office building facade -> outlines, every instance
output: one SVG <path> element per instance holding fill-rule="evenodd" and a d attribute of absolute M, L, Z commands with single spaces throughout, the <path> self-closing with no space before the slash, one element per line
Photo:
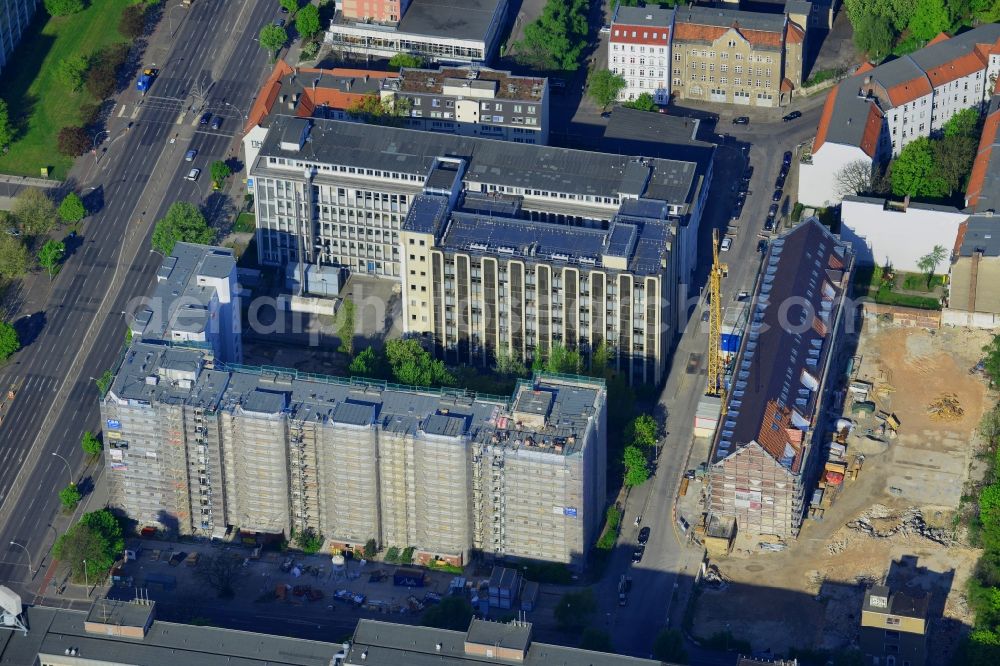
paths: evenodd
<path fill-rule="evenodd" d="M 0 72 L 11 65 L 11 58 L 18 43 L 33 18 L 36 8 L 40 4 L 39 0 L 0 0 Z"/>
<path fill-rule="evenodd" d="M 267 535 L 313 530 L 340 547 L 361 547 L 371 538 L 383 546 L 416 547 L 418 561 L 438 556 L 461 565 L 472 551 L 556 561 L 582 566 L 584 553 L 599 529 L 605 493 L 606 439 L 606 392 L 600 380 L 540 376 L 520 383 L 511 398 L 468 395 L 460 390 L 408 389 L 346 379 L 298 375 L 295 371 L 221 364 L 204 351 L 135 341 L 127 353 L 107 394 L 101 400 L 111 503 L 142 524 L 202 536 L 219 536 L 231 526 Z"/>

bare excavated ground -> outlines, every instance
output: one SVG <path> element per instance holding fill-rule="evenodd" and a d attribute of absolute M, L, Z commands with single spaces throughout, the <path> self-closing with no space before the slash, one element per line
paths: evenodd
<path fill-rule="evenodd" d="M 865 585 L 888 578 L 891 585 L 932 594 L 931 654 L 928 663 L 945 663 L 961 633 L 972 621 L 963 593 L 980 551 L 967 547 L 953 527 L 963 487 L 975 466 L 976 426 L 991 400 L 982 377 L 970 373 L 990 335 L 954 329 L 934 331 L 867 326 L 862 333 L 854 378 L 872 381 L 878 408 L 899 417 L 899 435 L 879 443 L 866 435 L 880 436 L 876 422 L 860 419 L 848 442 L 848 459 L 861 452 L 866 458 L 858 480 L 848 481 L 821 521 L 808 520 L 798 539 L 781 552 L 760 552 L 754 543 L 739 543 L 730 557 L 715 561 L 726 583 L 721 590 L 703 588 L 697 604 L 693 631 L 702 638 L 724 630 L 752 642 L 755 650 L 771 649 L 779 655 L 789 648 L 836 649 L 857 644 L 860 611 Z M 927 410 L 945 395 L 952 409 L 937 415 Z"/>

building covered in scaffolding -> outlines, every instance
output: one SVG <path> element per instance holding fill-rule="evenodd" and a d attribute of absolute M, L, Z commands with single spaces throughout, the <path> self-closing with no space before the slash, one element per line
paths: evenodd
<path fill-rule="evenodd" d="M 462 565 L 475 550 L 489 556 L 526 557 L 582 565 L 587 544 L 596 538 L 605 499 L 606 447 L 606 388 L 600 379 L 542 374 L 520 382 L 511 397 L 475 395 L 462 390 L 414 388 L 374 381 L 307 375 L 288 369 L 224 364 L 206 350 L 135 340 L 127 352 L 107 394 L 101 400 L 112 503 L 144 526 L 202 536 L 220 536 L 232 527 L 266 535 L 312 530 L 337 547 L 356 548 L 373 538 L 382 547 L 414 548 L 417 561 L 438 558 Z"/>

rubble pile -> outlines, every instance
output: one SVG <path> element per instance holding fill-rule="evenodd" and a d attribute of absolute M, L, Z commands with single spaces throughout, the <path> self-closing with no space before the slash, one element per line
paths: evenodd
<path fill-rule="evenodd" d="M 847 523 L 847 527 L 873 538 L 886 539 L 896 535 L 909 536 L 918 536 L 947 547 L 956 544 L 955 540 L 949 532 L 943 529 L 928 526 L 919 508 L 912 507 L 897 515 L 890 515 L 885 506 L 875 505 L 855 520 Z"/>
<path fill-rule="evenodd" d="M 933 421 L 950 421 L 960 419 L 964 414 L 964 410 L 959 401 L 958 396 L 954 393 L 946 393 L 931 403 L 927 408 L 927 412 Z"/>

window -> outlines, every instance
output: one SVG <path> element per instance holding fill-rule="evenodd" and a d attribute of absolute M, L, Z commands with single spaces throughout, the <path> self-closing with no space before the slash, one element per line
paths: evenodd
<path fill-rule="evenodd" d="M 720 84 L 725 85 L 728 83 L 728 77 L 720 77 Z"/>
<path fill-rule="evenodd" d="M 896 617 L 887 617 L 886 620 L 886 625 L 889 626 L 898 626 L 900 623 L 900 619 Z"/>
<path fill-rule="evenodd" d="M 735 40 L 730 40 L 728 43 L 728 47 L 730 48 L 734 48 L 736 47 L 736 43 Z"/>
<path fill-rule="evenodd" d="M 720 71 L 724 73 L 728 72 L 728 66 L 727 64 L 723 64 L 721 65 L 720 66 Z"/>
<path fill-rule="evenodd" d="M 734 84 L 737 85 L 741 85 L 741 78 L 737 77 L 735 78 L 734 79 Z"/>
<path fill-rule="evenodd" d="M 674 54 L 674 60 L 679 62 L 680 60 L 681 62 L 681 55 L 679 52 Z"/>
<path fill-rule="evenodd" d="M 741 74 L 743 70 L 742 66 L 738 65 L 737 64 L 734 68 L 734 72 L 737 74 Z"/>

